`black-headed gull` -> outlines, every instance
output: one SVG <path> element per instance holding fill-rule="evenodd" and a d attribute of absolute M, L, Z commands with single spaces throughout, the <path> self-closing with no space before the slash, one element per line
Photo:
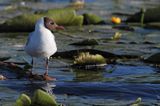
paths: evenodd
<path fill-rule="evenodd" d="M 54 35 L 52 34 L 51 30 L 60 29 L 64 29 L 64 27 L 60 26 L 58 26 L 51 18 L 45 17 L 40 18 L 36 23 L 35 26 L 35 30 L 29 34 L 29 36 L 27 42 L 25 46 L 25 51 L 32 57 L 32 61 L 31 63 L 33 67 L 33 57 L 42 57 L 46 59 L 46 70 L 44 74 L 44 79 L 48 80 L 46 79 L 48 78 L 49 80 L 48 71 L 48 64 L 50 56 L 54 54 L 57 50 L 57 48 Z"/>

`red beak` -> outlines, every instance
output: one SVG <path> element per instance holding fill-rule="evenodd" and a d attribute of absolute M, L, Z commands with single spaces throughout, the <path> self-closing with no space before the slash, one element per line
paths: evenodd
<path fill-rule="evenodd" d="M 59 30 L 63 30 L 66 29 L 62 26 L 58 26 L 58 24 L 55 28 L 55 29 Z"/>

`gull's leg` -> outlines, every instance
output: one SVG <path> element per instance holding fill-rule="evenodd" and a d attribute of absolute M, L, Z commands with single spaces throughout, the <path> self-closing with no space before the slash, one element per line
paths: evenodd
<path fill-rule="evenodd" d="M 48 59 L 47 57 L 45 66 L 46 70 L 44 74 L 45 75 L 49 76 L 48 75 L 48 70 L 49 58 Z"/>
<path fill-rule="evenodd" d="M 31 72 L 32 73 L 34 66 L 34 60 L 32 56 L 31 65 L 32 65 Z"/>
<path fill-rule="evenodd" d="M 44 80 L 48 81 L 52 81 L 57 79 L 49 76 L 48 75 L 48 70 L 49 58 L 47 58 L 46 61 L 45 67 L 46 69 L 44 75 Z"/>
<path fill-rule="evenodd" d="M 34 62 L 34 60 L 32 56 L 31 65 L 32 67 L 30 72 L 29 74 L 30 78 L 33 74 Z"/>

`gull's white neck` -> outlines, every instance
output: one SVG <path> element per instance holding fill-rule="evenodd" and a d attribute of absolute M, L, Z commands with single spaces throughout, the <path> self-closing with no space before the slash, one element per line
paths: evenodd
<path fill-rule="evenodd" d="M 36 33 L 38 31 L 41 31 L 46 30 L 51 31 L 47 29 L 44 24 L 44 18 L 39 19 L 36 23 L 35 28 Z"/>

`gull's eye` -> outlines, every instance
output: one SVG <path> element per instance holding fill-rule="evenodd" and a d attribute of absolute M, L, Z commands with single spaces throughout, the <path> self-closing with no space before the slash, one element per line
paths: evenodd
<path fill-rule="evenodd" d="M 54 22 L 50 22 L 51 25 L 54 25 Z"/>

